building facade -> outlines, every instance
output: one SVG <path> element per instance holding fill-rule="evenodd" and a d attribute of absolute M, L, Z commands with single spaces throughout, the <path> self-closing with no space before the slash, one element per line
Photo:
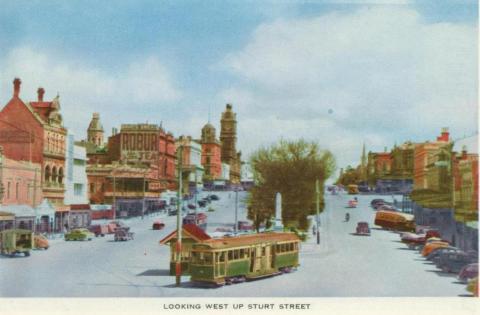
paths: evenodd
<path fill-rule="evenodd" d="M 14 81 L 14 89 L 13 96 L 0 113 L 0 143 L 3 147 L 5 156 L 16 161 L 29 161 L 41 164 L 42 193 L 54 206 L 60 209 L 63 205 L 65 187 L 64 183 L 65 171 L 66 130 L 63 126 L 63 121 L 60 112 L 60 104 L 58 95 L 51 101 L 43 101 L 45 91 L 42 87 L 38 89 L 38 100 L 33 102 L 25 103 L 19 98 L 21 81 L 17 77 Z"/>
<path fill-rule="evenodd" d="M 204 169 L 204 182 L 206 183 L 211 182 L 221 177 L 222 172 L 221 149 L 222 149 L 221 144 L 216 137 L 216 131 L 212 124 L 207 123 L 202 129 L 201 142 L 202 152 L 201 163 Z"/>
<path fill-rule="evenodd" d="M 189 136 L 180 136 L 176 143 L 177 151 L 181 148 L 182 154 L 182 183 L 183 193 L 192 195 L 198 191 L 202 188 L 203 180 L 204 169 L 202 163 L 202 145 L 198 142 L 194 140 Z"/>

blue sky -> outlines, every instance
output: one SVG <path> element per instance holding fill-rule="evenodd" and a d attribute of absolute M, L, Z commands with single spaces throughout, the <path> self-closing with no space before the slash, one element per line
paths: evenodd
<path fill-rule="evenodd" d="M 161 122 L 176 134 L 190 134 L 197 138 L 211 108 L 213 122 L 218 126 L 219 115 L 227 101 L 232 102 L 239 115 L 239 147 L 248 154 L 260 145 L 268 144 L 280 138 L 303 137 L 325 141 L 325 133 L 333 138 L 322 145 L 338 153 L 339 165 L 354 162 L 364 140 L 372 151 L 411 139 L 417 141 L 432 139 L 443 125 L 458 134 L 474 132 L 477 126 L 469 116 L 450 120 L 454 107 L 476 112 L 476 60 L 477 51 L 475 34 L 478 21 L 478 6 L 476 1 L 348 1 L 331 1 L 0 1 L 0 103 L 5 104 L 10 97 L 12 76 L 21 76 L 23 83 L 22 96 L 26 101 L 35 98 L 36 86 L 46 87 L 46 99 L 60 92 L 66 125 L 81 139 L 92 111 L 99 111 L 106 130 L 125 122 Z M 423 118 L 434 103 L 442 108 L 427 123 Z M 428 69 L 420 69 L 426 59 L 438 71 L 430 73 Z M 440 89 L 446 94 L 440 98 L 433 92 Z M 373 115 L 362 115 L 370 109 L 375 110 Z M 457 74 L 465 77 L 460 81 L 453 78 Z M 396 78 L 395 71 L 405 76 Z"/>

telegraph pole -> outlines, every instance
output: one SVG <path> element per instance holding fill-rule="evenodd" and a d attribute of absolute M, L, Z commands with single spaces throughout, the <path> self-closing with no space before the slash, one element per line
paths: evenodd
<path fill-rule="evenodd" d="M 237 235 L 238 229 L 238 188 L 235 188 L 235 219 L 234 234 Z"/>
<path fill-rule="evenodd" d="M 316 183 L 316 223 L 317 227 L 316 231 L 317 237 L 317 244 L 320 244 L 320 218 L 319 214 L 320 202 L 320 188 L 319 181 L 317 178 Z"/>
<path fill-rule="evenodd" d="M 177 230 L 176 253 L 176 287 L 180 286 L 181 282 L 181 275 L 182 269 L 181 271 L 182 248 L 182 203 L 183 199 L 182 192 L 182 183 L 183 179 L 182 173 L 183 145 L 181 145 L 179 146 L 178 163 L 178 191 L 177 214 Z"/>

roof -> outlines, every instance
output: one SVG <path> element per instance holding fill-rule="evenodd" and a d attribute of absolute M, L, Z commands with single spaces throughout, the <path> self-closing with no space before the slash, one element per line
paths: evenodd
<path fill-rule="evenodd" d="M 212 239 L 201 243 L 209 246 L 212 248 L 217 248 L 234 247 L 241 246 L 258 244 L 275 241 L 279 242 L 288 241 L 301 241 L 295 233 L 287 233 L 268 232 L 266 233 L 261 233 L 246 235 L 242 235 L 234 237 L 228 237 Z"/>
<path fill-rule="evenodd" d="M 30 102 L 30 105 L 35 108 L 50 108 L 52 104 L 52 102 Z"/>
<path fill-rule="evenodd" d="M 184 224 L 182 227 L 182 235 L 187 235 L 192 238 L 196 241 L 198 242 L 202 242 L 211 239 L 211 237 L 195 224 Z M 161 244 L 166 244 L 172 239 L 177 237 L 177 230 L 175 230 L 159 242 Z"/>

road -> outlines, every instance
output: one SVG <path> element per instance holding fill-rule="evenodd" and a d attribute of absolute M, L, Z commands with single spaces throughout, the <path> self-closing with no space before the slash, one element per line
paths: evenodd
<path fill-rule="evenodd" d="M 114 242 L 112 235 L 96 238 L 89 242 L 66 242 L 61 239 L 51 241 L 51 249 L 35 251 L 27 258 L 0 257 L 0 296 L 5 297 L 184 297 L 188 296 L 203 297 L 415 297 L 468 296 L 465 285 L 457 283 L 454 275 L 444 274 L 428 263 L 415 251 L 409 250 L 399 242 L 398 234 L 374 228 L 370 237 L 352 236 L 357 221 L 366 221 L 372 224 L 375 212 L 369 207 L 369 201 L 376 196 L 359 196 L 359 206 L 355 209 L 345 209 L 349 195 L 326 195 L 326 211 L 321 216 L 321 246 L 315 244 L 316 239 L 312 237 L 301 246 L 300 266 L 296 272 L 265 279 L 212 289 L 198 288 L 191 285 L 188 277 L 182 277 L 182 287 L 174 287 L 175 278 L 168 275 L 169 257 L 169 246 L 158 245 L 158 241 L 175 229 L 175 217 L 160 216 L 124 220 L 135 234 L 135 240 L 126 242 Z M 209 233 L 220 225 L 234 223 L 234 192 L 223 192 L 218 194 L 221 199 L 212 203 L 216 211 L 209 214 Z M 167 223 L 165 229 L 160 231 L 151 230 L 152 222 L 160 217 Z M 240 192 L 239 220 L 246 218 L 245 207 L 243 203 L 246 193 Z M 349 222 L 343 222 L 346 211 L 352 215 Z"/>

